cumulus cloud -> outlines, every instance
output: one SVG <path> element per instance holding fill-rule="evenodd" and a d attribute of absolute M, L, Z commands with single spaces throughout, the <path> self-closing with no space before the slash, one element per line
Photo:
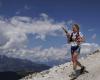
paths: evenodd
<path fill-rule="evenodd" d="M 69 57 L 67 54 L 67 49 L 65 47 L 57 48 L 51 47 L 46 49 L 42 49 L 40 46 L 32 49 L 18 49 L 20 50 L 16 49 L 12 49 L 0 50 L 3 56 L 3 54 L 4 54 L 10 57 L 15 57 L 23 59 L 27 59 L 35 62 L 40 63 L 51 65 L 54 65 L 64 63 Z"/>
<path fill-rule="evenodd" d="M 84 56 L 84 54 L 87 55 L 91 53 L 92 53 L 98 49 L 99 49 L 99 45 L 95 43 L 85 43 L 81 45 L 81 52 Z"/>
<path fill-rule="evenodd" d="M 61 23 L 53 23 L 52 24 L 51 19 L 49 19 L 51 20 L 47 19 L 46 13 L 44 16 L 43 13 L 39 20 L 35 19 L 32 19 L 28 17 L 14 17 L 11 19 L 11 23 L 16 26 L 20 28 L 22 31 L 23 32 L 35 34 L 38 34 L 39 38 L 44 39 L 45 39 L 46 35 L 48 35 L 53 32 L 57 30 L 60 30 L 60 27 L 65 24 Z"/>
<path fill-rule="evenodd" d="M 37 49 L 39 50 L 36 49 L 35 48 L 33 53 L 35 54 L 32 56 L 30 56 L 32 61 L 35 60 L 35 62 L 45 63 L 49 65 L 51 65 L 60 64 L 66 60 L 68 56 L 67 55 L 67 49 L 65 47 L 57 48 L 51 47 L 47 49 Z M 33 56 L 34 58 L 35 59 L 32 58 Z"/>
<path fill-rule="evenodd" d="M 71 56 L 70 49 L 70 44 L 65 44 L 67 45 L 62 45 L 61 47 L 57 48 L 53 47 L 42 49 L 42 46 L 39 46 L 32 49 L 18 49 L 20 50 L 16 49 L 10 49 L 2 50 L 2 51 L 1 53 L 11 57 L 15 57 L 23 59 L 27 59 L 35 62 L 40 63 L 46 64 L 51 66 L 56 65 L 58 65 L 66 62 L 70 60 Z M 99 48 L 99 45 L 94 43 L 89 44 L 91 43 L 84 43 L 84 45 L 83 43 L 81 47 L 81 51 L 80 55 L 83 56 L 81 57 L 86 56 L 95 51 Z"/>
<path fill-rule="evenodd" d="M 27 38 L 25 34 L 21 32 L 22 31 L 18 28 L 16 28 L 12 25 L 4 21 L 0 21 L 0 32 L 2 37 L 1 41 L 6 40 L 5 43 L 6 41 L 5 45 L 2 45 L 4 49 L 5 48 L 18 47 L 19 47 L 22 45 L 23 47 L 22 43 L 23 45 L 23 42 L 27 40 Z M 19 46 L 19 45 L 20 45 L 20 46 Z"/>
<path fill-rule="evenodd" d="M 37 39 L 39 38 L 44 41 L 47 36 L 60 36 L 56 33 L 57 31 L 61 32 L 61 26 L 65 26 L 65 23 L 63 22 L 58 23 L 54 21 L 55 20 L 49 18 L 47 14 L 42 13 L 39 19 L 35 18 L 25 17 L 19 16 L 15 16 L 9 19 L 5 19 L 1 17 L 0 20 L 0 54 L 3 54 L 11 57 L 15 57 L 19 58 L 26 59 L 36 62 L 44 63 L 50 65 L 60 64 L 66 62 L 70 57 L 70 46 L 69 44 L 65 45 L 61 45 L 61 47 L 59 48 L 55 47 L 51 46 L 53 47 L 43 49 L 42 45 L 37 47 L 32 48 L 34 49 L 29 49 L 26 44 L 28 40 L 28 38 L 27 34 L 31 34 L 30 33 L 34 35 L 36 34 L 37 36 L 33 38 Z M 84 54 L 88 54 L 94 51 L 98 46 L 97 44 L 92 44 L 86 43 L 84 44 L 83 44 L 81 53 Z M 63 35 L 62 33 L 61 35 Z"/>
<path fill-rule="evenodd" d="M 8 19 L 0 19 L 0 33 L 2 33 L 0 37 L 5 38 L 3 39 L 7 38 L 7 42 L 5 41 L 6 42 L 4 46 L 4 48 L 22 46 L 23 46 L 23 44 L 27 42 L 27 36 L 26 34 L 30 33 L 34 35 L 35 34 L 37 34 L 36 38 L 35 36 L 36 39 L 40 38 L 41 40 L 45 40 L 45 37 L 49 35 L 56 36 L 58 35 L 54 32 L 58 30 L 59 32 L 61 27 L 61 26 L 65 24 L 61 22 L 62 23 L 55 23 L 54 24 L 53 19 L 49 19 L 47 15 L 43 13 L 43 15 L 42 13 L 39 19 L 34 18 L 36 19 L 33 19 L 29 17 L 27 17 L 15 16 L 7 20 Z M 19 46 L 18 45 L 19 43 Z"/>

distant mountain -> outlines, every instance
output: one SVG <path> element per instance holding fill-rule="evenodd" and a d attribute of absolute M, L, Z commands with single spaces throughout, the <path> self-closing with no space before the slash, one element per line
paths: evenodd
<path fill-rule="evenodd" d="M 12 77 L 12 73 L 14 76 L 21 77 L 28 75 L 30 73 L 39 72 L 50 68 L 50 67 L 44 64 L 40 64 L 33 62 L 30 61 L 25 59 L 14 58 L 8 57 L 4 55 L 0 55 L 0 80 L 4 73 L 5 78 L 7 78 L 8 73 L 10 78 L 10 73 Z"/>
<path fill-rule="evenodd" d="M 30 61 L 25 59 L 14 58 L 8 57 L 4 55 L 0 55 L 0 72 L 7 71 L 33 71 L 31 72 L 35 71 L 33 72 L 38 72 L 49 68 L 49 66 L 42 64 L 40 64 L 33 62 Z"/>

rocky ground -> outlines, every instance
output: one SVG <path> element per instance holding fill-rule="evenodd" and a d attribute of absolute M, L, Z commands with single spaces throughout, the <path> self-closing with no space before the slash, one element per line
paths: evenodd
<path fill-rule="evenodd" d="M 20 80 L 70 80 L 69 74 L 70 75 L 72 71 L 72 64 L 73 63 L 69 62 L 58 66 L 54 66 L 54 67 L 48 70 L 38 73 L 34 73 L 30 75 L 25 77 L 22 79 Z M 98 51 L 96 52 L 95 52 L 87 57 L 88 58 L 83 59 L 85 58 L 80 59 L 79 61 L 86 66 L 86 68 L 89 72 L 90 73 L 83 74 L 79 76 L 76 80 L 100 80 L 100 52 Z"/>

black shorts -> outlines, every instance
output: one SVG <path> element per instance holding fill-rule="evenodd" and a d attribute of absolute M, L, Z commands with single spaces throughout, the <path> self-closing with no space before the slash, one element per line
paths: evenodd
<path fill-rule="evenodd" d="M 72 53 L 77 52 L 77 54 L 80 54 L 80 46 L 71 46 L 71 54 L 74 54 Z"/>

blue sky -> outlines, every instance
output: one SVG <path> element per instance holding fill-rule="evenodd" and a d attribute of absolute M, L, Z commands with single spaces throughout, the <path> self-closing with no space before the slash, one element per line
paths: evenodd
<path fill-rule="evenodd" d="M 100 1 L 98 0 L 0 0 L 0 15 L 6 18 L 9 18 L 15 16 L 27 16 L 32 18 L 39 17 L 40 14 L 43 13 L 47 14 L 51 19 L 52 17 L 55 21 L 60 22 L 64 21 L 66 22 L 70 20 L 71 20 L 75 22 L 80 24 L 81 26 L 81 30 L 85 35 L 87 42 L 91 42 L 100 44 L 100 40 L 99 36 L 100 32 L 99 33 L 99 28 L 100 22 L 99 24 L 100 18 Z M 52 37 L 51 41 L 53 42 L 51 43 L 55 43 L 56 40 L 59 43 L 54 45 L 60 46 L 60 45 L 65 43 L 66 42 L 62 42 L 66 40 L 61 38 L 62 37 L 54 38 Z M 47 42 L 43 44 L 42 41 L 36 41 L 37 42 L 33 45 L 30 43 L 32 43 L 34 39 L 31 36 L 29 46 L 35 46 L 39 45 L 38 43 L 40 42 L 41 45 L 50 45 L 50 44 L 47 40 Z M 95 40 L 89 37 L 93 37 L 91 36 L 95 35 Z M 46 39 L 50 40 L 50 36 L 49 38 Z M 49 46 L 45 46 L 47 47 Z"/>

